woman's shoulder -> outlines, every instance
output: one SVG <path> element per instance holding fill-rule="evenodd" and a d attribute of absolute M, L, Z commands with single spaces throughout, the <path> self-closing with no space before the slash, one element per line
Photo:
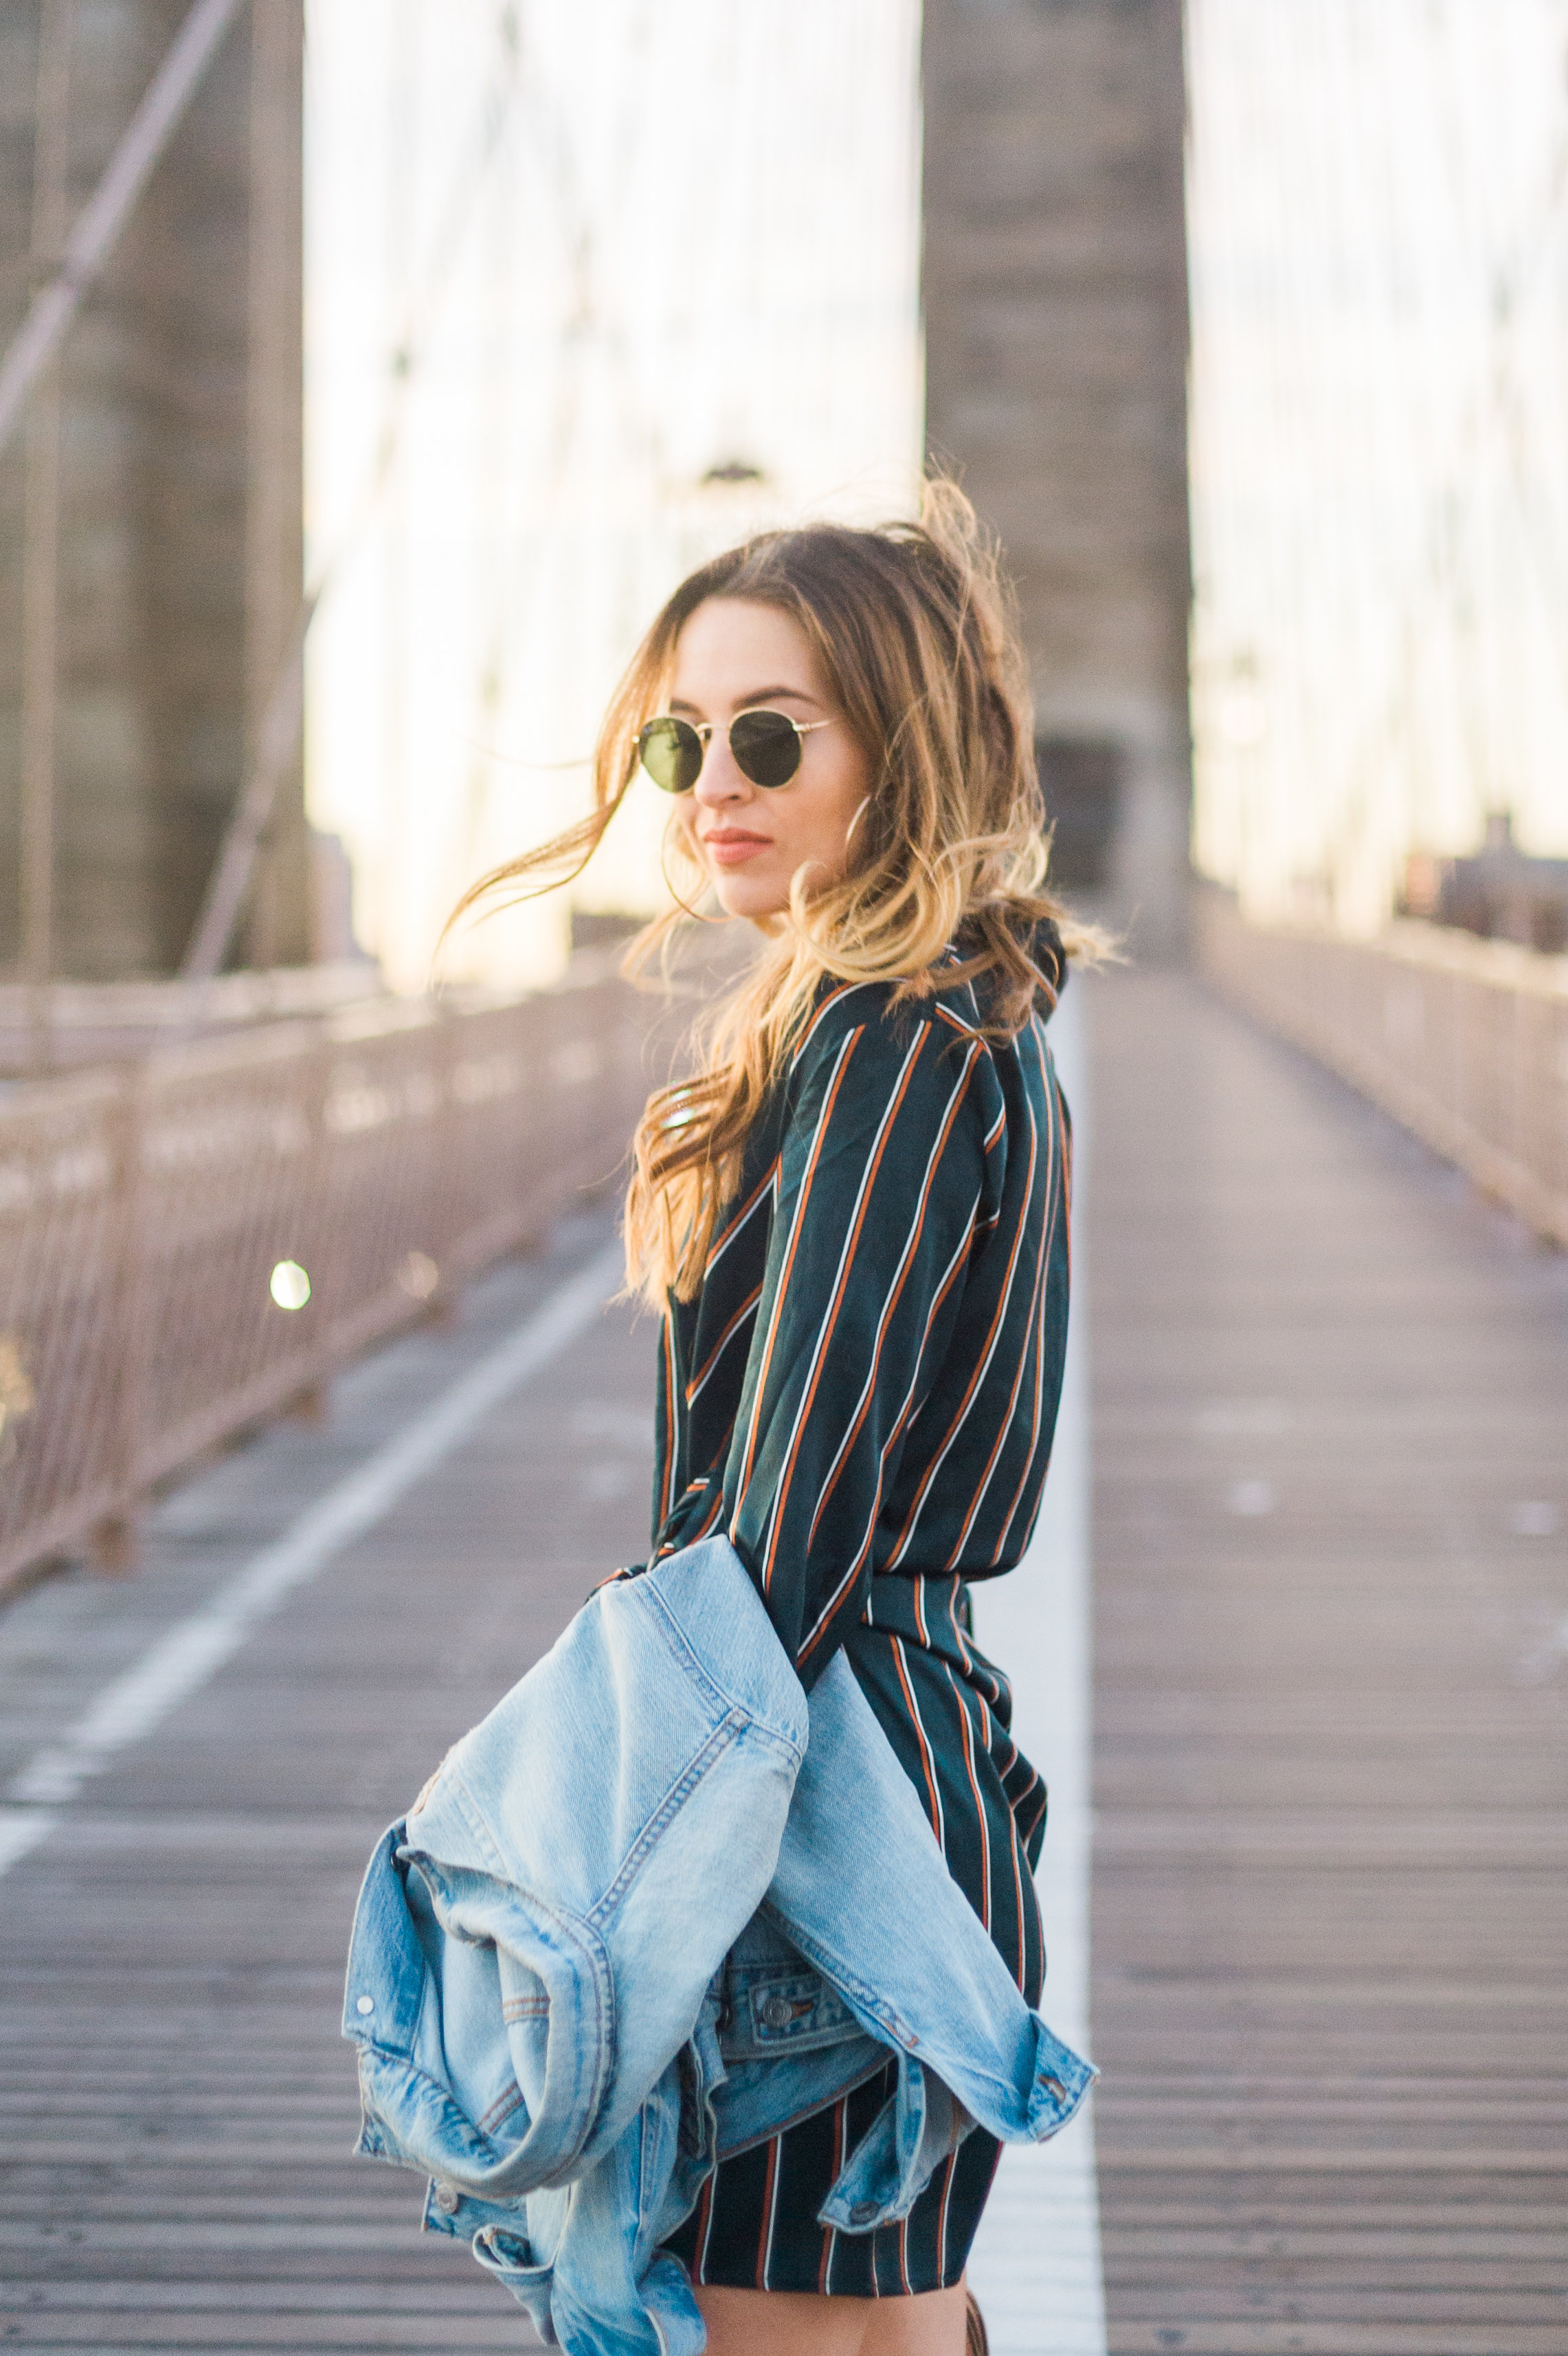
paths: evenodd
<path fill-rule="evenodd" d="M 947 947 L 931 975 L 935 986 L 911 995 L 898 979 L 852 981 L 824 975 L 790 1056 L 791 1076 L 837 1058 L 852 1037 L 865 1066 L 890 1061 L 900 1067 L 910 1054 L 991 1057 L 993 1049 L 1008 1044 L 998 1032 L 994 996 L 984 973 L 975 973 L 961 937 Z M 1056 926 L 1047 922 L 1037 927 L 1029 951 L 1037 979 L 1036 1010 L 1048 1016 L 1065 985 L 1068 963 Z"/>
<path fill-rule="evenodd" d="M 999 1093 L 992 1043 L 984 1034 L 982 1015 L 967 982 L 914 996 L 901 995 L 897 981 L 831 982 L 822 988 L 791 1055 L 786 1090 L 791 1111 L 798 1119 L 831 1098 L 834 1112 L 851 1118 L 894 1099 L 908 1120 L 950 1124 L 961 1108 L 990 1128 Z"/>
<path fill-rule="evenodd" d="M 940 991 L 915 996 L 903 994 L 897 980 L 843 981 L 828 976 L 820 986 L 808 1017 L 796 1040 L 789 1058 L 792 1074 L 836 1059 L 852 1040 L 865 1066 L 889 1059 L 901 1065 L 912 1047 L 920 1050 L 952 1033 L 955 1019 L 948 1000 L 957 994 Z"/>

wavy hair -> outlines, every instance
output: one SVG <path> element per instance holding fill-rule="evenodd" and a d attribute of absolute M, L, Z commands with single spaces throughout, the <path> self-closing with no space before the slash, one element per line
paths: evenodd
<path fill-rule="evenodd" d="M 1008 1038 L 1026 1024 L 1043 982 L 1036 935 L 1052 921 L 1067 954 L 1098 954 L 1099 936 L 1070 922 L 1045 888 L 1049 841 L 1034 754 L 1026 662 L 996 549 L 957 485 L 939 478 L 925 486 L 919 518 L 867 530 L 822 523 L 764 533 L 700 566 L 676 589 L 655 618 L 611 700 L 596 748 L 593 811 L 553 839 L 479 879 L 449 919 L 519 884 L 525 897 L 573 879 L 590 860 L 636 775 L 638 729 L 668 695 L 682 626 L 709 599 L 760 602 L 789 616 L 811 642 L 843 719 L 866 756 L 873 787 L 853 830 L 845 873 L 825 884 L 796 875 L 788 909 L 768 926 L 760 957 L 734 990 L 697 1018 L 693 1075 L 652 1093 L 637 1130 L 625 1215 L 628 1290 L 654 1304 L 696 1293 L 719 1213 L 736 1184 L 746 1136 L 806 1023 L 822 979 L 895 981 L 897 1003 L 969 979 L 979 982 L 990 1033 Z M 627 950 L 626 969 L 635 978 L 668 958 L 707 879 L 673 822 L 665 847 L 677 862 L 676 906 L 643 929 Z"/>

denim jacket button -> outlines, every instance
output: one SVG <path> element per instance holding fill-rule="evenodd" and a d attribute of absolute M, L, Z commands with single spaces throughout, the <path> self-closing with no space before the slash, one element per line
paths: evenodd
<path fill-rule="evenodd" d="M 455 2189 L 446 2185 L 437 2186 L 435 2195 L 435 2204 L 439 2211 L 447 2215 L 455 2213 L 459 2205 L 460 2197 Z"/>
<path fill-rule="evenodd" d="M 374 1999 L 367 1995 L 359 1997 L 356 2006 L 357 2012 L 362 2017 L 371 2015 L 374 2010 Z"/>
<path fill-rule="evenodd" d="M 877 2204 L 871 2201 L 864 2201 L 853 2205 L 850 2214 L 851 2223 L 855 2226 L 863 2226 L 872 2222 L 877 2214 Z"/>
<path fill-rule="evenodd" d="M 785 1997 L 776 1993 L 765 1997 L 759 2008 L 759 2018 L 765 2027 L 776 2030 L 788 2027 L 794 2017 L 794 2008 Z"/>

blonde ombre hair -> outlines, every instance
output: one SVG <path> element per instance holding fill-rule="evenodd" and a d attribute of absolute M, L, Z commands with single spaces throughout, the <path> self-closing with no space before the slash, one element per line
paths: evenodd
<path fill-rule="evenodd" d="M 969 978 L 983 982 L 988 1030 L 1010 1037 L 1027 1022 L 1043 977 L 1035 958 L 1037 927 L 1054 920 L 1069 954 L 1097 950 L 1097 936 L 1070 923 L 1045 889 L 1049 839 L 1034 755 L 1026 663 L 996 552 L 956 485 L 938 479 L 926 485 L 918 519 L 865 530 L 824 523 L 764 533 L 698 567 L 670 597 L 651 625 L 610 702 L 595 753 L 593 812 L 546 843 L 479 879 L 452 917 L 511 884 L 546 890 L 583 871 L 638 770 L 637 731 L 668 696 L 681 628 L 700 605 L 719 597 L 768 605 L 793 618 L 813 646 L 842 715 L 867 757 L 873 787 L 851 831 L 845 873 L 826 885 L 796 875 L 788 909 L 767 926 L 762 954 L 736 988 L 697 1019 L 693 1075 L 651 1095 L 638 1130 L 624 1221 L 628 1289 L 660 1308 L 670 1289 L 685 1300 L 698 1290 L 719 1213 L 736 1184 L 746 1136 L 804 1024 L 822 979 L 895 981 L 895 1001 L 915 999 Z M 627 951 L 627 970 L 639 975 L 659 962 L 693 912 L 681 904 L 643 929 Z M 666 843 L 678 902 L 702 894 L 709 881 L 674 823 Z M 961 962 L 937 966 L 952 945 Z"/>

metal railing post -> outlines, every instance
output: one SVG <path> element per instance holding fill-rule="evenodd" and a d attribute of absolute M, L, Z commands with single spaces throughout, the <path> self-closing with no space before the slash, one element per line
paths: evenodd
<path fill-rule="evenodd" d="M 126 1069 L 112 1118 L 111 1136 L 113 1226 L 105 1323 L 110 1338 L 110 1374 L 113 1405 L 113 1505 L 91 1532 L 91 1558 L 100 1570 L 119 1575 L 134 1569 L 149 1383 L 154 1370 L 147 1267 L 146 1196 L 144 1146 L 146 1089 L 145 1067 L 135 1064 Z"/>

